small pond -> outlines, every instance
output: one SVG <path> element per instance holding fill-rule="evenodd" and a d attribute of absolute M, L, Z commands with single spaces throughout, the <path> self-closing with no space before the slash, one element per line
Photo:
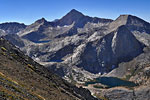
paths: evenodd
<path fill-rule="evenodd" d="M 42 41 L 34 41 L 37 43 L 47 43 L 51 41 L 49 40 L 46 40 Z"/>
<path fill-rule="evenodd" d="M 98 78 L 94 79 L 96 80 L 90 81 L 85 83 L 85 86 L 89 86 L 87 85 L 92 84 L 100 83 L 104 85 L 107 85 L 109 89 L 110 88 L 120 86 L 122 86 L 133 87 L 138 85 L 133 82 L 128 81 L 124 80 L 114 77 L 100 77 Z"/>

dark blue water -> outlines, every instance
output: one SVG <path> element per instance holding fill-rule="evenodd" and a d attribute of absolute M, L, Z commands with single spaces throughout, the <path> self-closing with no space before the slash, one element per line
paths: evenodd
<path fill-rule="evenodd" d="M 104 85 L 107 85 L 109 88 L 118 86 L 122 86 L 133 87 L 138 85 L 133 82 L 128 81 L 124 80 L 114 77 L 99 77 L 101 78 L 96 78 L 95 80 L 90 82 L 86 82 L 85 85 L 88 86 L 90 84 L 100 83 Z"/>
<path fill-rule="evenodd" d="M 47 40 L 43 41 L 36 41 L 36 43 L 45 43 L 50 42 L 50 40 Z"/>

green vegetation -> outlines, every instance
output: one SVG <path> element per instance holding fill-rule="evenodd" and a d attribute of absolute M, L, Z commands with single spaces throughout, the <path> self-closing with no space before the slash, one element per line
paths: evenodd
<path fill-rule="evenodd" d="M 6 87 L 2 88 L 4 87 L 0 86 L 0 96 L 1 96 L 8 99 L 9 100 L 28 100 L 30 99 L 26 99 L 21 96 L 20 98 L 19 94 L 24 94 L 24 91 L 23 93 L 24 90 L 22 92 L 22 88 L 21 85 L 20 85 L 15 81 L 7 77 L 2 73 L 0 71 L 0 82 L 4 83 Z M 39 98 L 36 100 L 44 100 L 46 99 L 41 96 L 35 93 L 28 93 L 31 95 L 36 98 Z"/>
<path fill-rule="evenodd" d="M 15 92 L 22 93 L 22 92 L 18 87 L 14 86 L 11 84 L 9 84 L 9 87 L 13 89 Z"/>
<path fill-rule="evenodd" d="M 109 100 L 107 98 L 103 97 L 98 97 L 102 100 Z"/>
<path fill-rule="evenodd" d="M 70 76 L 68 78 L 71 80 L 71 84 L 74 84 L 74 86 L 77 82 L 74 80 L 72 75 L 68 75 Z"/>
<path fill-rule="evenodd" d="M 130 80 L 131 77 L 136 75 L 142 70 L 133 68 L 130 70 L 130 74 L 128 74 L 125 76 L 126 77 L 122 79 L 127 81 Z"/>
<path fill-rule="evenodd" d="M 6 77 L 3 73 L 0 72 L 0 79 L 1 77 L 0 81 L 6 83 L 7 83 L 8 87 L 10 87 L 13 91 L 21 93 L 21 90 L 17 87 L 18 83 L 16 81 L 12 80 L 11 79 Z"/>
<path fill-rule="evenodd" d="M 15 81 L 7 77 L 2 73 L 0 71 L 0 77 L 1 77 L 10 82 L 18 85 L 18 82 Z"/>
<path fill-rule="evenodd" d="M 10 53 L 11 56 L 15 58 L 17 58 L 17 55 L 13 53 Z"/>
<path fill-rule="evenodd" d="M 5 56 L 7 54 L 5 52 L 1 52 L 3 53 L 1 54 Z"/>
<path fill-rule="evenodd" d="M 93 95 L 102 100 L 109 100 L 109 99 L 105 97 L 100 95 L 101 94 L 95 94 Z"/>
<path fill-rule="evenodd" d="M 0 71 L 0 99 L 5 100 L 56 100 L 60 99 L 65 100 L 76 100 L 76 98 L 79 98 L 80 99 L 79 95 L 81 95 L 80 91 L 81 90 L 77 88 L 63 80 L 59 77 L 46 69 L 39 64 L 34 62 L 33 60 L 25 55 L 20 51 L 14 47 L 11 47 L 14 45 L 9 45 L 9 42 L 5 41 L 2 41 L 1 44 L 6 46 L 6 48 L 4 48 L 5 46 L 0 46 L 0 66 L 1 64 Z M 78 94 L 74 93 L 79 90 Z M 88 97 L 93 98 L 90 94 Z M 72 75 L 70 78 L 74 79 L 73 78 Z M 86 92 L 89 93 L 87 91 L 83 91 L 86 93 Z M 3 54 L 7 56 L 5 56 L 1 55 Z M 86 100 L 86 97 L 82 97 L 85 98 Z"/>
<path fill-rule="evenodd" d="M 133 76 L 131 74 L 127 75 L 126 75 L 124 79 L 124 80 L 128 80 Z"/>
<path fill-rule="evenodd" d="M 35 68 L 30 64 L 27 65 L 30 69 L 35 70 Z"/>
<path fill-rule="evenodd" d="M 8 100 L 22 100 L 18 98 L 20 97 L 17 97 L 11 94 L 9 94 L 5 92 L 0 90 L 0 95 L 4 100 L 6 98 Z"/>
<path fill-rule="evenodd" d="M 2 52 L 3 51 L 7 51 L 7 49 L 3 47 L 1 47 Z"/>
<path fill-rule="evenodd" d="M 97 83 L 96 79 L 92 79 L 94 80 L 90 80 L 84 83 L 84 86 L 88 86 L 89 84 L 93 84 Z"/>
<path fill-rule="evenodd" d="M 7 49 L 3 47 L 1 47 L 2 52 L 0 53 L 5 56 L 6 54 Z"/>
<path fill-rule="evenodd" d="M 47 100 L 45 98 L 40 95 L 39 95 L 35 93 L 32 93 L 39 98 L 41 100 Z"/>
<path fill-rule="evenodd" d="M 99 88 L 104 89 L 109 88 L 107 86 L 97 85 L 92 86 L 95 88 Z"/>

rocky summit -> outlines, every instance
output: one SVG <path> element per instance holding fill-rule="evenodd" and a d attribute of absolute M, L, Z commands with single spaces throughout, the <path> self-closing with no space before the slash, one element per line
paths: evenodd
<path fill-rule="evenodd" d="M 47 21 L 44 17 L 27 26 L 19 23 L 12 25 L 12 23 L 2 24 L 0 26 L 0 36 L 7 40 L 20 49 L 24 53 L 30 57 L 36 62 L 42 65 L 46 72 L 43 71 L 43 73 L 50 73 L 47 70 L 52 71 L 62 78 L 66 80 L 71 84 L 89 89 L 92 94 L 98 98 L 105 100 L 149 100 L 150 91 L 149 86 L 149 77 L 149 61 L 150 56 L 149 52 L 150 40 L 150 23 L 145 21 L 138 17 L 131 15 L 121 15 L 115 20 L 95 17 L 91 17 L 83 14 L 77 10 L 73 9 L 68 13 L 60 19 L 53 21 Z M 77 95 L 71 94 L 68 95 L 78 96 L 83 91 L 78 92 L 78 88 L 74 88 Z M 84 94 L 83 98 L 88 100 Z M 110 82 L 115 79 L 115 84 L 114 82 Z M 111 84 L 105 84 L 109 82 Z M 133 85 L 129 85 L 132 83 Z M 89 93 L 89 91 L 86 92 Z"/>

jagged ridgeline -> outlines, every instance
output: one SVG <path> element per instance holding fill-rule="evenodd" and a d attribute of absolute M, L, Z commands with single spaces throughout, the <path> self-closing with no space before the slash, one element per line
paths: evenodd
<path fill-rule="evenodd" d="M 0 38 L 0 100 L 98 100 L 91 96 L 91 95 L 89 91 L 85 89 L 81 88 L 78 88 L 73 85 L 70 84 L 53 73 L 47 70 L 46 68 L 32 60 L 31 58 L 25 55 L 17 48 L 11 44 L 3 38 Z"/>
<path fill-rule="evenodd" d="M 91 79 L 91 74 L 95 74 L 102 73 L 100 74 L 108 73 L 114 69 L 118 67 L 119 64 L 123 62 L 127 62 L 133 59 L 142 53 L 145 46 L 149 46 L 149 42 L 150 24 L 147 22 L 135 16 L 129 15 L 121 15 L 115 20 L 93 17 L 89 17 L 74 9 L 60 19 L 50 22 L 43 18 L 38 20 L 32 24 L 27 26 L 23 29 L 15 34 L 16 35 L 7 33 L 7 30 L 2 30 L 6 33 L 5 38 L 7 39 L 20 48 L 23 52 L 31 57 L 38 62 L 52 70 L 62 77 L 70 79 L 68 77 L 72 76 L 72 72 L 75 72 L 75 75 L 79 73 L 82 74 L 82 77 L 74 78 L 75 81 L 79 81 L 87 78 L 87 76 Z M 84 72 L 85 71 L 89 72 L 88 74 Z M 144 37 L 147 40 L 143 40 Z M 8 27 L 4 29 L 9 29 Z"/>

